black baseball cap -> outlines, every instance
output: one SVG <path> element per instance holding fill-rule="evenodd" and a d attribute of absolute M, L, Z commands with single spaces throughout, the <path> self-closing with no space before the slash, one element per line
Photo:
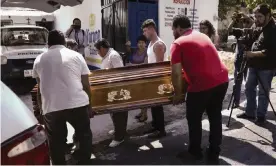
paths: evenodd
<path fill-rule="evenodd" d="M 254 10 L 254 14 L 256 12 L 258 12 L 264 15 L 270 14 L 271 16 L 272 12 L 270 6 L 267 4 L 262 4 L 258 5 Z"/>

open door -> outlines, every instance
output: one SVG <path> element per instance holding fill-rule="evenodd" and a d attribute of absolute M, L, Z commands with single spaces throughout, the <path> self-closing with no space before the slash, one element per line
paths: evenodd
<path fill-rule="evenodd" d="M 1 0 L 1 6 L 4 7 L 19 7 L 35 9 L 43 11 L 49 13 L 51 13 L 58 9 L 62 6 L 70 6 L 72 7 L 80 4 L 84 1 L 82 0 Z"/>

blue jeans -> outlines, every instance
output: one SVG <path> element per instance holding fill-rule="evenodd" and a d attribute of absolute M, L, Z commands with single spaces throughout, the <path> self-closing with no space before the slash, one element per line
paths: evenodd
<path fill-rule="evenodd" d="M 267 98 L 265 93 L 269 93 L 267 94 L 269 97 L 269 94 L 271 87 L 273 77 L 275 73 L 275 71 L 271 70 L 260 70 L 252 68 L 249 68 L 249 71 L 246 84 L 245 86 L 245 90 L 247 101 L 245 113 L 249 116 L 256 117 L 255 112 L 257 109 L 257 117 L 265 117 L 267 112 L 269 101 Z M 257 107 L 256 99 L 257 91 L 256 93 L 257 85 L 259 85 L 258 98 L 258 105 Z M 264 89 L 258 80 L 258 76 L 264 87 Z"/>

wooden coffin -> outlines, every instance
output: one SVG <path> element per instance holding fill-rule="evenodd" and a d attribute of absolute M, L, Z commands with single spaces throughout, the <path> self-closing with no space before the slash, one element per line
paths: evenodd
<path fill-rule="evenodd" d="M 162 62 L 162 63 L 139 65 L 140 66 L 133 66 L 111 69 L 98 70 L 92 71 L 90 76 L 90 80 L 92 95 L 92 100 L 93 106 L 92 108 L 98 115 L 120 111 L 126 111 L 141 108 L 149 107 L 159 105 L 163 105 L 170 104 L 173 91 L 173 88 L 171 84 L 171 73 L 170 62 Z M 36 99 L 37 85 L 31 92 L 35 111 L 39 111 L 37 105 Z"/>

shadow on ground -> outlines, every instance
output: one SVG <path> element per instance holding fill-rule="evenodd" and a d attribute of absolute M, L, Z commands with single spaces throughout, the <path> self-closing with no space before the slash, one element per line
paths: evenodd
<path fill-rule="evenodd" d="M 128 139 L 125 143 L 115 148 L 107 148 L 109 141 L 105 141 L 98 145 L 94 145 L 94 149 L 96 158 L 91 160 L 91 164 L 104 165 L 162 165 L 203 165 L 207 163 L 204 160 L 200 161 L 196 161 L 192 158 L 191 158 L 187 152 L 188 140 L 188 134 L 174 136 L 170 134 L 168 136 L 158 140 L 151 140 L 144 138 L 135 139 L 135 138 Z M 220 164 L 227 165 L 242 163 L 248 165 L 268 165 L 276 163 L 276 159 L 271 156 L 252 144 L 247 136 L 246 132 L 259 135 L 245 126 L 241 123 L 231 118 L 231 128 L 223 131 L 225 132 L 242 128 L 247 131 L 243 133 L 235 132 L 230 136 L 223 136 L 223 140 L 221 157 L 229 159 L 233 162 L 230 163 L 221 158 L 220 160 Z M 275 138 L 276 128 L 274 124 L 268 122 L 264 127 L 271 132 L 274 133 L 273 142 L 267 140 L 260 135 L 260 140 L 251 142 L 268 147 L 273 147 L 275 151 Z M 203 130 L 202 136 L 203 134 L 202 147 L 206 148 L 208 144 L 208 139 L 209 131 Z M 223 116 L 224 121 L 228 120 L 228 116 Z"/>
<path fill-rule="evenodd" d="M 181 134 L 169 133 L 168 136 L 159 140 L 149 140 L 145 138 L 137 137 L 127 139 L 125 143 L 115 148 L 107 148 L 111 140 L 106 140 L 94 145 L 93 150 L 96 158 L 91 160 L 91 164 L 104 165 L 199 165 L 206 164 L 205 161 L 196 161 L 191 158 L 187 152 L 188 140 L 188 134 Z M 223 139 L 220 164 L 227 165 L 237 164 L 256 165 L 272 165 L 276 163 L 276 154 L 269 154 L 263 149 L 271 149 L 276 152 L 276 126 L 268 121 L 262 128 L 272 133 L 273 141 L 266 139 L 263 135 L 259 134 L 261 129 L 257 132 L 254 131 L 254 127 L 249 128 L 242 123 L 230 117 L 231 122 L 230 127 L 223 130 L 223 132 L 229 134 L 224 134 Z M 129 135 L 134 136 L 140 135 L 145 130 L 149 128 L 151 124 L 147 123 L 146 124 L 132 131 L 129 131 Z M 208 137 L 209 133 L 207 130 L 203 130 L 202 137 L 202 147 L 208 147 Z M 228 92 L 223 105 L 223 109 L 227 108 L 232 94 Z M 270 110 L 267 116 L 269 120 L 275 120 L 275 115 Z M 223 116 L 222 120 L 224 125 L 227 125 L 229 115 L 227 116 Z M 183 109 L 183 115 L 177 117 L 181 120 L 185 117 L 185 112 Z M 242 93 L 241 102 L 242 102 L 246 99 Z M 175 121 L 171 120 L 166 124 L 175 123 Z M 203 119 L 207 118 L 205 115 Z M 253 139 L 250 137 L 256 137 Z"/>

